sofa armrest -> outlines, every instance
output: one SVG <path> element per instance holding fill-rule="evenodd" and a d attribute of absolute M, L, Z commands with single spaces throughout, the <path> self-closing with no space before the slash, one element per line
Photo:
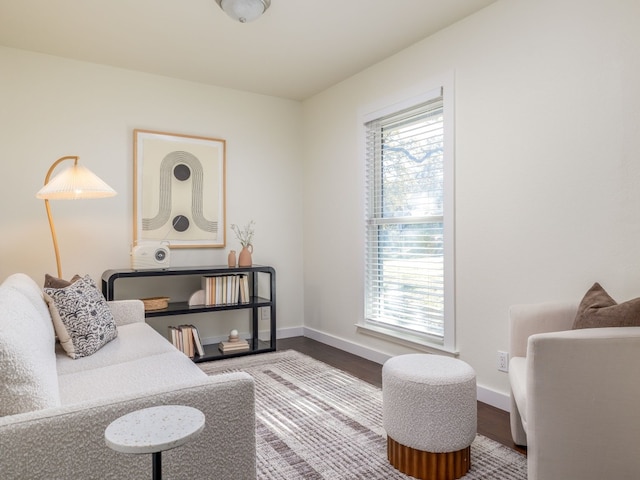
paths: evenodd
<path fill-rule="evenodd" d="M 145 318 L 144 303 L 140 300 L 132 299 L 130 300 L 116 300 L 107 302 L 110 308 L 117 326 L 125 325 L 136 322 L 144 322 Z"/>
<path fill-rule="evenodd" d="M 640 371 L 637 367 L 640 360 L 640 327 L 586 329 L 534 335 L 529 338 L 527 357 L 527 427 L 529 480 L 570 478 L 599 479 L 605 478 L 628 479 L 636 478 L 640 469 L 637 441 L 640 436 L 640 424 L 637 413 L 637 404 L 640 397 Z"/>
<path fill-rule="evenodd" d="M 88 480 L 149 478 L 151 474 L 151 459 L 149 455 L 130 455 L 116 452 L 105 446 L 104 431 L 110 423 L 124 414 L 143 408 L 160 405 L 175 404 L 191 406 L 205 413 L 205 428 L 197 437 L 183 446 L 163 453 L 163 475 L 169 479 L 185 478 L 204 479 L 252 480 L 256 478 L 256 462 L 254 381 L 247 373 L 237 372 L 206 377 L 177 386 L 151 391 L 147 395 L 127 396 L 10 416 L 0 418 L 0 479 L 19 479 L 48 480 L 54 478 L 79 478 Z"/>
<path fill-rule="evenodd" d="M 532 335 L 541 333 L 567 330 L 571 330 L 577 311 L 577 303 L 559 303 L 525 304 L 511 306 L 509 310 L 509 357 L 525 357 L 527 353 L 527 346 L 528 338 Z"/>

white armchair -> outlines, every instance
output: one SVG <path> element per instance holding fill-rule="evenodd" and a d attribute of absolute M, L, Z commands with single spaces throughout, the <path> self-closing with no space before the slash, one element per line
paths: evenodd
<path fill-rule="evenodd" d="M 528 446 L 528 480 L 569 480 L 640 479 L 640 327 L 594 328 L 571 330 L 577 309 L 577 303 L 560 304 L 517 305 L 510 308 L 509 377 L 511 388 L 511 429 L 515 444 Z"/>

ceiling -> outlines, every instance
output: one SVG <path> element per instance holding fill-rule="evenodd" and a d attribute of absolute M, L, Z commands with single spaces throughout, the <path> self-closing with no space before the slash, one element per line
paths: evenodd
<path fill-rule="evenodd" d="M 335 84 L 496 1 L 492 0 L 274 0 L 265 14 L 253 23 L 239 24 L 230 19 L 213 0 L 0 0 L 0 45 L 236 89 L 297 100 L 305 99 Z"/>

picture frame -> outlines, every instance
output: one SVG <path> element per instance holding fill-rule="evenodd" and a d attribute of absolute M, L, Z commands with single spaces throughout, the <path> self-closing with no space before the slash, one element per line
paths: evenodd
<path fill-rule="evenodd" d="M 226 243 L 226 140 L 198 136 L 134 129 L 134 235 L 133 246 L 167 243 L 170 248 L 224 248 Z"/>

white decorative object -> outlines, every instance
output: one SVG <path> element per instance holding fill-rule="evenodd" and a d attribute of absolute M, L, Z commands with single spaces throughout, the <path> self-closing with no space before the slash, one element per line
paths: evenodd
<path fill-rule="evenodd" d="M 188 302 L 189 306 L 202 305 L 206 304 L 205 303 L 205 294 L 204 290 L 198 290 L 191 295 Z"/>

